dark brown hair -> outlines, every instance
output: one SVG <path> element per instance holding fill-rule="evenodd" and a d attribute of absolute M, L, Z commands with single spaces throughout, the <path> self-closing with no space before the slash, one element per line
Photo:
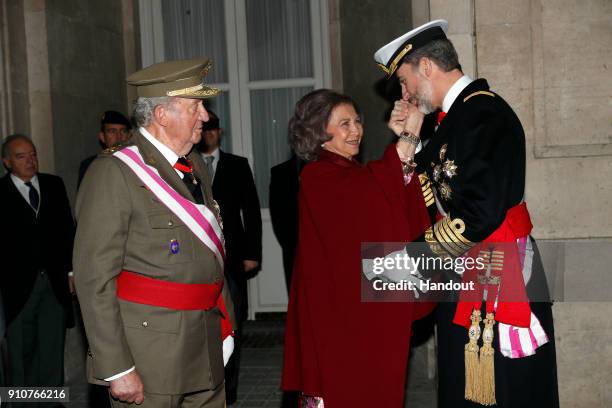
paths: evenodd
<path fill-rule="evenodd" d="M 310 92 L 299 100 L 296 105 L 294 114 L 289 123 L 289 142 L 296 155 L 300 158 L 306 161 L 317 160 L 321 148 L 321 144 L 327 141 L 331 138 L 326 132 L 326 128 L 332 112 L 335 107 L 342 104 L 349 104 L 354 108 L 358 115 L 360 115 L 359 109 L 355 102 L 348 96 L 333 91 L 328 89 L 321 89 Z"/>

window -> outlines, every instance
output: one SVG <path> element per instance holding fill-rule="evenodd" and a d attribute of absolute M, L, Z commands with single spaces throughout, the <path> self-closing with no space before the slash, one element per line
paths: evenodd
<path fill-rule="evenodd" d="M 317 88 L 330 86 L 327 10 L 327 0 L 139 0 L 143 66 L 166 60 L 207 56 L 214 60 L 206 81 L 222 90 L 220 97 L 207 101 L 207 106 L 218 114 L 225 132 L 222 149 L 247 157 L 252 165 L 262 208 L 268 208 L 269 168 L 290 158 L 290 151 L 287 141 L 287 123 L 293 112 L 295 102 L 306 93 Z"/>

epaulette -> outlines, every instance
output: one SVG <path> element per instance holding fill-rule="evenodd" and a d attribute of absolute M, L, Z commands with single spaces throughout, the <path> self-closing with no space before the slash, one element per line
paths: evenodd
<path fill-rule="evenodd" d="M 127 142 L 125 143 L 120 143 L 112 146 L 105 149 L 99 153 L 99 156 L 110 156 L 114 154 L 116 152 L 129 145 L 131 143 Z"/>
<path fill-rule="evenodd" d="M 486 95 L 491 97 L 495 97 L 495 94 L 491 92 L 487 91 L 484 91 L 480 90 L 482 91 L 477 91 L 465 97 L 463 100 L 464 103 L 474 96 L 481 95 Z"/>

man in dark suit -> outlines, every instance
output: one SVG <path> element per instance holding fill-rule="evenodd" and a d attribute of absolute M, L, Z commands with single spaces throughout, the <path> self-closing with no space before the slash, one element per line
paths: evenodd
<path fill-rule="evenodd" d="M 0 247 L 3 270 L 0 276 L 0 289 L 7 321 L 7 340 L 9 359 L 9 384 L 16 386 L 60 386 L 63 382 L 64 342 L 67 323 L 72 320 L 70 294 L 75 292 L 71 274 L 72 268 L 71 260 L 74 235 L 74 223 L 64 184 L 59 177 L 38 172 L 38 164 L 35 147 L 28 137 L 21 135 L 8 136 L 2 146 L 2 160 L 9 173 L 0 180 L 0 215 L 5 233 L 0 235 Z"/>
<path fill-rule="evenodd" d="M 284 271 L 285 275 L 285 281 L 288 293 L 290 292 L 291 277 L 297 244 L 298 232 L 298 204 L 299 174 L 305 163 L 294 155 L 292 158 L 271 168 L 269 195 L 270 214 L 274 233 L 282 249 Z"/>
<path fill-rule="evenodd" d="M 117 145 L 126 141 L 129 137 L 129 133 L 131 129 L 131 122 L 122 114 L 119 112 L 110 110 L 103 113 L 100 120 L 100 130 L 97 135 L 100 145 L 105 149 Z M 97 155 L 97 153 L 85 159 L 80 163 L 78 176 L 77 187 L 79 187 L 86 171 Z"/>
<path fill-rule="evenodd" d="M 221 216 L 226 244 L 227 261 L 225 268 L 239 328 L 235 337 L 235 347 L 234 352 L 226 368 L 226 398 L 228 404 L 232 404 L 236 399 L 237 386 L 240 360 L 241 326 L 248 316 L 248 302 L 247 279 L 252 276 L 260 266 L 262 247 L 262 225 L 259 201 L 252 173 L 246 158 L 223 152 L 219 147 L 222 134 L 218 117 L 213 112 L 209 111 L 210 120 L 204 124 L 202 138 L 199 148 L 213 180 L 212 186 L 213 197 L 220 206 Z"/>

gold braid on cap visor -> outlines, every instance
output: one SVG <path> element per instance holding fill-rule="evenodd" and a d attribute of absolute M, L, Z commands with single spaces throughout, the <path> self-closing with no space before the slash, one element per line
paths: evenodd
<path fill-rule="evenodd" d="M 202 83 L 195 86 L 180 89 L 171 91 L 167 91 L 166 94 L 168 96 L 178 96 L 192 93 L 196 91 L 198 91 L 204 88 L 204 84 Z"/>
<path fill-rule="evenodd" d="M 389 68 L 382 64 L 378 64 L 389 77 L 393 75 L 396 70 L 398 65 L 401 60 L 408 52 L 412 50 L 412 44 L 407 44 L 397 55 L 393 60 L 389 66 Z"/>

